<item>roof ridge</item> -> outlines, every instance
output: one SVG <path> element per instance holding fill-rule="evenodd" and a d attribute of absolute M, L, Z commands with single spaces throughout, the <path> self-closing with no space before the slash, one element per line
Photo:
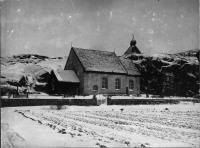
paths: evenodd
<path fill-rule="evenodd" d="M 74 47 L 72 47 L 76 49 L 87 50 L 96 51 L 103 52 L 114 53 L 116 52 L 113 52 L 102 50 L 89 49 L 82 48 Z"/>

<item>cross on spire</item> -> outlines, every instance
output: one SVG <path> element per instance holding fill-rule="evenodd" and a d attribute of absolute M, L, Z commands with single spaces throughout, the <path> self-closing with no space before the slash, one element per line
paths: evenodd
<path fill-rule="evenodd" d="M 134 34 L 132 34 L 132 40 L 134 40 Z"/>
<path fill-rule="evenodd" d="M 136 44 L 136 40 L 134 38 L 134 34 L 132 34 L 132 40 L 130 42 L 130 46 L 135 46 Z"/>

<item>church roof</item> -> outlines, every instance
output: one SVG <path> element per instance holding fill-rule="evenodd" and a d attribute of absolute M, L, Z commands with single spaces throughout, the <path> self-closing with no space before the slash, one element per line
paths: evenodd
<path fill-rule="evenodd" d="M 127 54 L 136 53 L 137 54 L 141 54 L 141 53 L 137 47 L 138 46 L 130 46 L 124 54 L 126 55 Z"/>
<path fill-rule="evenodd" d="M 86 71 L 101 72 L 116 73 L 123 74 L 127 74 L 127 73 L 117 56 L 114 52 L 103 51 L 87 49 L 78 48 L 72 47 L 72 48 L 75 52 L 82 65 L 85 70 Z"/>
<path fill-rule="evenodd" d="M 85 71 L 102 72 L 115 73 L 131 75 L 140 75 L 140 73 L 133 62 L 131 60 L 123 58 L 124 57 L 117 57 L 117 55 L 113 52 L 104 51 L 94 50 L 89 49 L 75 48 L 74 47 L 72 48 L 80 61 Z"/>
<path fill-rule="evenodd" d="M 133 60 L 127 59 L 126 59 L 123 57 L 119 57 L 120 60 L 122 64 L 126 70 L 129 76 L 130 75 L 139 75 L 137 76 L 141 75 L 139 71 L 135 65 L 132 61 Z"/>

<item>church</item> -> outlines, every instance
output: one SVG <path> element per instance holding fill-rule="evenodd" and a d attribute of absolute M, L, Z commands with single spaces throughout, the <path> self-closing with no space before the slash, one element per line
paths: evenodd
<path fill-rule="evenodd" d="M 104 51 L 71 47 L 70 53 L 65 65 L 64 70 L 53 70 L 51 74 L 51 78 L 49 82 L 49 88 L 51 93 L 55 94 L 78 95 L 92 95 L 96 94 L 117 95 L 140 95 L 140 73 L 133 62 L 129 59 L 125 59 L 124 57 L 119 57 L 113 52 Z M 124 54 L 136 53 L 140 53 L 139 49 L 136 46 L 136 42 L 133 35 L 133 38 L 130 43 L 130 46 Z"/>

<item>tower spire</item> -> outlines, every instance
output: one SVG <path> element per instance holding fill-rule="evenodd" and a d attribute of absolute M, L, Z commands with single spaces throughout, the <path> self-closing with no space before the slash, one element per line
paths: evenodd
<path fill-rule="evenodd" d="M 130 46 L 135 46 L 136 44 L 136 40 L 134 38 L 134 34 L 132 34 L 132 39 L 130 43 Z"/>
<path fill-rule="evenodd" d="M 134 34 L 132 34 L 132 40 L 134 40 Z"/>

